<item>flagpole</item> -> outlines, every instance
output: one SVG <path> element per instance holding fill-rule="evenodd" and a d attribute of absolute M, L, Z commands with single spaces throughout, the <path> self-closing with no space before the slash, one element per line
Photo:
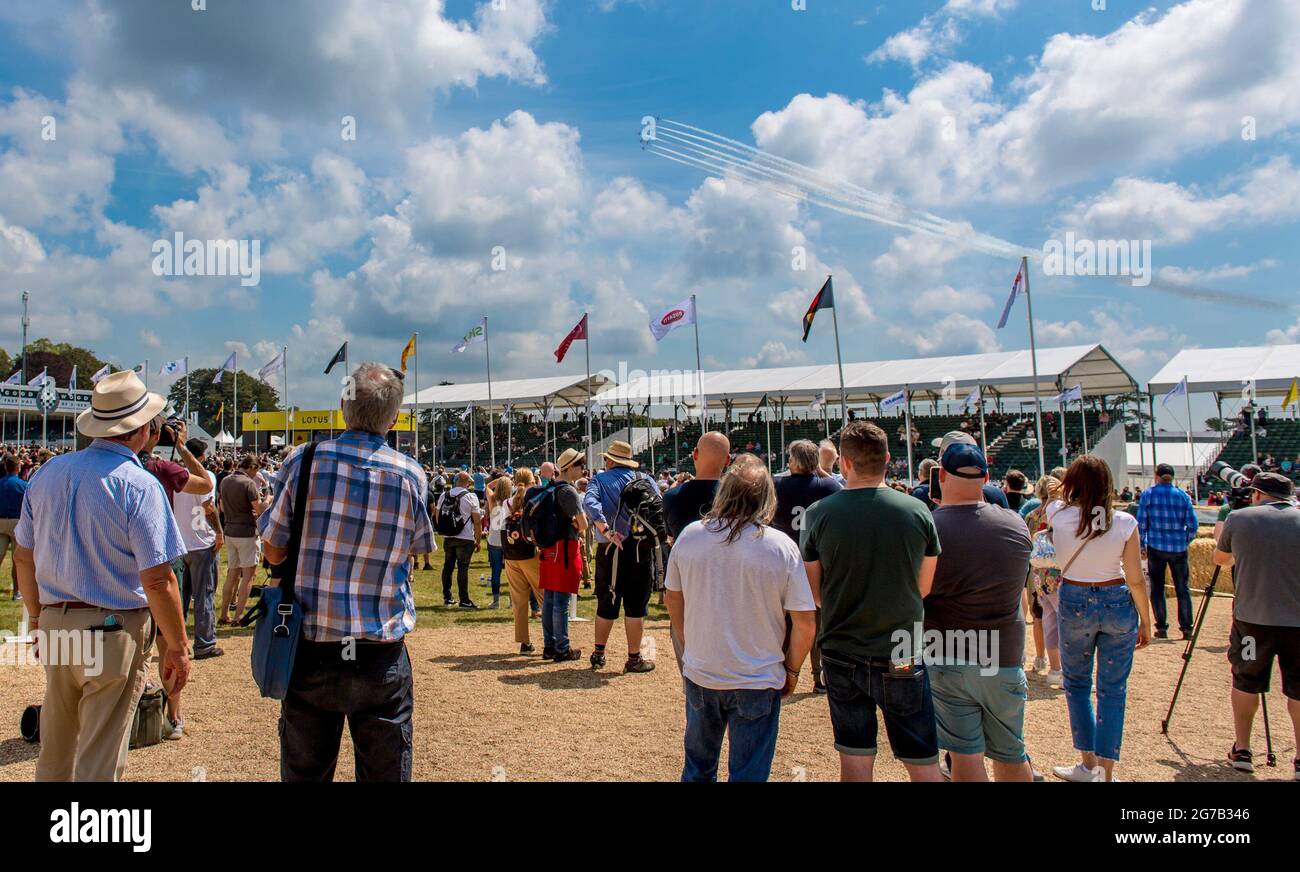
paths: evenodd
<path fill-rule="evenodd" d="M 1086 455 L 1090 450 L 1086 426 L 1086 419 L 1085 402 L 1081 391 L 1080 394 L 1080 408 L 1082 431 L 1083 447 L 1083 451 Z"/>
<path fill-rule="evenodd" d="M 1256 396 L 1255 384 L 1252 379 L 1250 386 L 1250 403 L 1251 411 L 1249 416 L 1250 422 L 1250 429 L 1252 452 L 1252 463 L 1258 464 L 1259 460 L 1256 433 Z"/>
<path fill-rule="evenodd" d="M 290 441 L 289 418 L 289 405 L 288 398 L 289 394 L 288 379 L 287 352 L 287 345 L 282 348 L 282 362 L 284 393 L 285 421 L 285 448 L 287 452 Z"/>
<path fill-rule="evenodd" d="M 1039 463 L 1040 468 L 1039 477 L 1046 475 L 1045 458 L 1043 441 L 1041 400 L 1039 387 L 1033 314 L 1032 309 L 1032 298 L 1030 292 L 1028 256 L 1022 256 L 1022 262 L 1021 266 L 1024 283 L 1027 306 L 1027 313 L 1031 351 L 1031 364 L 1034 383 L 1035 416 Z"/>
<path fill-rule="evenodd" d="M 982 392 L 982 385 L 977 385 L 979 392 L 979 406 L 982 454 L 984 452 L 987 461 L 987 439 L 985 421 L 985 413 Z"/>
<path fill-rule="evenodd" d="M 847 402 L 843 372 L 839 333 L 838 328 L 837 307 L 832 303 L 831 307 L 833 322 L 841 396 L 842 430 L 847 427 Z M 832 277 L 828 276 L 828 283 Z"/>
<path fill-rule="evenodd" d="M 915 486 L 915 481 L 913 475 L 913 448 L 911 432 L 911 395 L 909 386 L 904 386 L 905 398 L 905 439 L 907 450 L 908 474 L 909 486 Z"/>
<path fill-rule="evenodd" d="M 1190 390 L 1188 384 L 1187 376 L 1184 375 L 1184 393 L 1188 418 L 1187 431 L 1187 437 L 1189 452 L 1189 476 L 1192 480 L 1194 501 L 1199 503 L 1199 487 L 1196 476 L 1196 464 L 1192 434 L 1192 414 L 1190 404 Z"/>
<path fill-rule="evenodd" d="M 594 469 L 594 445 L 592 441 L 592 427 L 591 423 L 592 411 L 592 398 L 590 360 L 590 325 L 588 319 L 589 313 L 585 312 L 583 319 L 585 323 L 584 333 L 585 337 L 584 343 L 586 351 L 586 377 L 587 399 L 585 416 L 586 420 L 586 440 L 587 444 L 585 454 L 588 471 Z M 677 410 L 674 406 L 674 415 Z"/>
<path fill-rule="evenodd" d="M 490 361 L 490 338 L 488 328 L 488 316 L 484 315 L 483 319 L 486 363 L 487 373 L 489 440 L 490 444 L 490 463 L 492 467 L 496 467 L 495 456 L 494 421 L 491 372 Z"/>
<path fill-rule="evenodd" d="M 233 351 L 234 363 L 234 389 L 233 393 L 234 399 L 234 404 L 232 424 L 234 444 L 234 456 L 237 461 L 240 446 L 239 444 L 238 429 L 240 423 L 238 409 L 238 378 L 239 370 L 237 362 L 237 351 Z"/>
<path fill-rule="evenodd" d="M 703 389 L 702 376 L 702 368 L 700 346 L 700 335 L 698 305 L 695 293 L 690 296 L 692 303 L 692 310 L 694 317 L 695 345 L 697 364 L 697 379 L 698 401 L 701 420 L 701 433 L 705 432 L 707 417 L 707 406 Z"/>
<path fill-rule="evenodd" d="M 186 370 L 185 383 L 185 419 L 188 427 L 190 419 L 190 381 L 188 365 L 188 356 L 184 357 Z"/>
<path fill-rule="evenodd" d="M 771 436 L 770 403 L 769 408 L 765 410 L 766 436 L 766 440 L 764 448 L 765 454 L 765 459 L 770 471 L 772 467 Z"/>
<path fill-rule="evenodd" d="M 415 361 L 414 374 L 414 387 L 415 391 L 414 414 L 414 458 L 418 466 L 420 461 L 419 454 L 419 413 L 420 409 L 419 396 L 419 364 L 418 341 L 418 332 L 415 332 L 414 337 L 415 341 L 414 354 Z"/>

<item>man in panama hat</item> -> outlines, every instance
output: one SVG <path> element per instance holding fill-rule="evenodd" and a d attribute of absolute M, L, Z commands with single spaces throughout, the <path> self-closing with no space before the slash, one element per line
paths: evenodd
<path fill-rule="evenodd" d="M 103 377 L 93 388 L 91 407 L 77 417 L 77 430 L 93 440 L 88 448 L 51 459 L 32 477 L 15 533 L 18 582 L 45 667 L 46 687 L 40 722 L 41 749 L 36 771 L 36 781 L 117 781 L 125 770 L 130 726 L 146 681 L 146 666 L 155 630 L 169 643 L 160 669 L 167 692 L 177 694 L 189 679 L 190 661 L 178 586 L 170 564 L 187 550 L 162 484 L 142 466 L 137 454 L 150 440 L 166 399 L 147 391 L 135 372 L 123 371 Z M 77 658 L 58 656 L 69 651 L 82 653 Z"/>

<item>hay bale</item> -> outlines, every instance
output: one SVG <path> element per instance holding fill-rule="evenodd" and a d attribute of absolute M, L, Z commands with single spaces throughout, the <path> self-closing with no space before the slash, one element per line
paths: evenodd
<path fill-rule="evenodd" d="M 1193 589 L 1202 590 L 1207 587 L 1214 570 L 1213 555 L 1215 548 L 1215 539 L 1210 535 L 1198 537 L 1189 547 L 1190 570 L 1190 584 Z M 1215 593 L 1234 593 L 1230 572 L 1222 572 Z"/>

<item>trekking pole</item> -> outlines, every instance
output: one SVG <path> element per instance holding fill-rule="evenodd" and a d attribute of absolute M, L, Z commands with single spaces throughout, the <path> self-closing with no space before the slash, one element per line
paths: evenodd
<path fill-rule="evenodd" d="M 1267 704 L 1267 693 L 1261 693 L 1261 698 L 1262 710 L 1266 742 L 1266 758 L 1268 767 L 1276 767 L 1276 756 L 1274 752 L 1271 737 L 1271 732 Z"/>
<path fill-rule="evenodd" d="M 1221 571 L 1221 567 L 1216 565 L 1212 576 L 1203 593 L 1203 597 L 1192 632 L 1191 636 L 1182 655 L 1184 662 L 1165 718 L 1161 723 L 1161 733 L 1167 735 L 1170 722 L 1191 661 L 1192 654 L 1205 620 L 1210 602 L 1213 597 Z M 1164 596 L 1161 590 L 1160 595 Z"/>

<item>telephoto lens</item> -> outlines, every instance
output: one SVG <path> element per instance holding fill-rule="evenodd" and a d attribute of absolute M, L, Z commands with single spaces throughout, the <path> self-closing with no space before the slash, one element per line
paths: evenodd
<path fill-rule="evenodd" d="M 1223 461 L 1217 461 L 1211 465 L 1209 472 L 1213 475 L 1219 478 L 1231 488 L 1238 488 L 1247 486 L 1249 481 L 1245 475 L 1233 468 Z"/>

